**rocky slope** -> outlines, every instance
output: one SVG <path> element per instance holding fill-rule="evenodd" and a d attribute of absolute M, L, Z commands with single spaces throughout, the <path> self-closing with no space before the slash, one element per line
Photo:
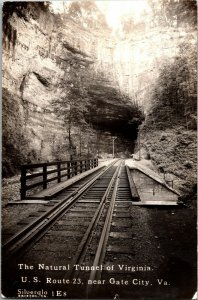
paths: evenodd
<path fill-rule="evenodd" d="M 169 185 L 180 191 L 181 195 L 186 194 L 190 194 L 192 199 L 196 191 L 196 167 L 197 163 L 196 150 L 196 132 L 192 130 L 187 131 L 182 126 L 177 126 L 173 129 L 157 130 L 150 130 L 148 131 L 142 130 L 141 137 L 141 144 L 140 157 L 150 156 L 149 157 L 157 169 L 165 179 Z"/>
<path fill-rule="evenodd" d="M 55 14 L 45 2 L 13 2 L 4 4 L 3 39 L 3 175 L 7 176 L 15 173 L 21 163 L 65 159 L 89 156 L 112 156 L 112 136 L 116 137 L 116 154 L 124 157 L 133 154 L 139 128 L 141 143 L 159 169 L 175 180 L 182 189 L 185 179 L 178 174 L 186 170 L 192 187 L 195 181 L 194 170 L 195 156 L 195 147 L 192 139 L 195 133 L 196 125 L 195 111 L 196 107 L 196 57 L 195 53 L 196 37 L 196 8 L 193 0 L 188 3 L 182 0 L 172 2 L 160 0 L 157 4 L 149 0 L 152 10 L 151 16 L 146 15 L 143 22 L 135 25 L 130 19 L 125 18 L 122 37 L 113 35 L 102 14 L 93 1 L 76 1 L 65 7 L 64 14 Z M 184 133 L 189 142 L 187 151 L 180 138 Z M 173 141 L 171 149 L 165 146 Z M 140 147 L 137 141 L 136 151 Z M 137 127 L 143 122 L 141 128 Z"/>

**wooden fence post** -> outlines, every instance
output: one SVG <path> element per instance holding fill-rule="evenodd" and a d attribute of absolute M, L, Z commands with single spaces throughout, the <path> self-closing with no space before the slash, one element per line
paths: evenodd
<path fill-rule="evenodd" d="M 73 177 L 75 175 L 73 174 L 74 168 L 74 162 L 72 160 L 70 165 L 71 167 L 71 173 L 70 177 Z"/>
<path fill-rule="evenodd" d="M 46 189 L 47 187 L 47 181 L 46 183 L 47 179 L 47 167 L 45 164 L 43 167 L 43 189 Z"/>
<path fill-rule="evenodd" d="M 87 171 L 87 161 L 86 159 L 84 163 L 85 165 L 85 171 Z"/>
<path fill-rule="evenodd" d="M 80 173 L 84 172 L 83 171 L 82 169 L 83 165 L 83 161 L 80 161 Z"/>
<path fill-rule="evenodd" d="M 58 180 L 57 180 L 59 184 L 61 181 L 61 169 L 60 171 L 61 167 L 60 163 L 58 163 L 57 166 L 57 172 Z"/>
<path fill-rule="evenodd" d="M 69 179 L 71 177 L 70 174 L 71 176 L 70 171 L 70 162 L 67 162 L 67 174 L 68 172 L 67 179 Z"/>
<path fill-rule="evenodd" d="M 20 177 L 21 185 L 20 192 L 21 196 L 21 200 L 25 199 L 26 197 L 26 170 L 27 172 L 26 167 L 21 166 L 21 179 Z"/>
<path fill-rule="evenodd" d="M 78 173 L 78 163 L 76 162 L 74 162 L 74 174 L 77 175 Z"/>
<path fill-rule="evenodd" d="M 88 171 L 90 168 L 90 158 L 88 161 Z"/>

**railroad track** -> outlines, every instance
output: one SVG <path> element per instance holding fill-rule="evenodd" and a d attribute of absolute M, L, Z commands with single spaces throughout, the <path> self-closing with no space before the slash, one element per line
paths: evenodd
<path fill-rule="evenodd" d="M 131 244 L 132 236 L 132 225 L 131 221 L 130 208 L 132 201 L 130 189 L 126 170 L 125 166 L 121 164 L 119 167 L 109 194 L 107 200 L 103 214 L 98 222 L 94 232 L 89 240 L 89 244 L 86 250 L 81 253 L 80 260 L 75 259 L 75 265 L 77 266 L 77 270 L 73 272 L 71 278 L 79 278 L 84 282 L 88 283 L 86 289 L 86 294 L 83 295 L 87 298 L 108 297 L 119 297 L 118 291 L 122 290 L 122 297 L 124 297 L 123 290 L 120 283 L 121 273 L 125 273 L 125 266 L 130 266 L 132 262 L 133 250 L 133 245 Z M 128 292 L 125 286 L 125 292 L 129 297 L 130 293 L 130 288 Z M 116 280 L 119 287 L 115 285 Z M 80 294 L 83 294 L 83 287 Z M 130 246 L 126 241 L 130 241 Z M 88 272 L 84 272 L 87 268 Z M 131 274 L 127 277 L 131 278 Z M 119 263 L 120 269 L 118 266 Z"/>
<path fill-rule="evenodd" d="M 61 287 L 61 293 L 65 293 L 71 298 L 77 297 L 90 298 L 98 294 L 94 285 L 95 282 L 103 282 L 108 283 L 109 279 L 109 274 L 113 271 L 115 276 L 119 275 L 115 268 L 115 261 L 122 253 L 122 259 L 126 264 L 126 259 L 131 262 L 131 248 L 125 246 L 125 240 L 131 238 L 131 221 L 129 209 L 132 202 L 126 169 L 121 160 L 103 170 L 90 179 L 88 183 L 81 184 L 81 187 L 72 187 L 55 198 L 48 204 L 54 206 L 43 213 L 43 214 L 6 242 L 3 247 L 3 260 L 4 264 L 3 269 L 6 286 L 9 281 L 9 296 L 17 296 L 16 292 L 16 288 L 23 288 L 24 284 L 26 289 L 46 289 L 49 299 L 57 296 L 53 294 L 56 289 Z M 99 289 L 100 285 L 96 284 Z"/>
<path fill-rule="evenodd" d="M 42 209 L 38 210 L 37 215 L 30 215 L 30 221 L 33 216 L 33 221 L 27 222 L 28 220 L 18 222 L 20 226 L 21 224 L 22 229 L 17 232 L 8 239 L 3 244 L 2 250 L 8 259 L 14 252 L 21 251 L 24 245 L 26 246 L 29 241 L 33 239 L 37 235 L 42 233 L 44 227 L 48 227 L 51 221 L 53 222 L 59 215 L 63 210 L 63 212 L 68 208 L 96 182 L 103 175 L 110 170 L 110 175 L 112 172 L 111 168 L 115 162 L 100 171 L 98 171 L 93 176 L 91 175 L 81 180 L 77 184 L 72 185 L 57 196 L 52 200 L 43 205 Z M 27 226 L 23 226 L 27 224 Z"/>

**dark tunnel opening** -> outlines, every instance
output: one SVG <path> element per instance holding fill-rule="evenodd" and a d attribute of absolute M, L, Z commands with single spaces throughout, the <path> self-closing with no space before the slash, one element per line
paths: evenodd
<path fill-rule="evenodd" d="M 114 153 L 116 157 L 121 157 L 126 158 L 131 156 L 134 152 L 135 146 L 137 141 L 139 126 L 142 122 L 144 118 L 143 114 L 140 110 L 134 111 L 134 107 L 127 105 L 111 105 L 111 107 L 104 103 L 102 107 L 98 105 L 96 110 L 93 106 L 90 110 L 90 114 L 89 121 L 94 129 L 97 131 L 98 138 L 96 143 L 97 153 L 99 157 L 105 152 L 109 157 L 113 156 L 113 137 L 114 139 Z"/>

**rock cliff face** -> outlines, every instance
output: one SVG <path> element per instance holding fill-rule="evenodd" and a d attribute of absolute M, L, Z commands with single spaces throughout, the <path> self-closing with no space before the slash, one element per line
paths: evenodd
<path fill-rule="evenodd" d="M 62 120 L 57 120 L 50 106 L 50 100 L 54 97 L 58 97 L 57 88 L 58 80 L 64 73 L 59 66 L 46 56 L 50 48 L 50 37 L 52 33 L 54 21 L 52 16 L 48 14 L 37 5 L 30 5 L 23 8 L 14 3 L 3 7 L 7 12 L 13 6 L 13 13 L 8 16 L 4 23 L 4 36 L 3 42 L 4 46 L 3 61 L 3 145 L 6 157 L 5 173 L 10 171 L 15 172 L 12 166 L 16 160 L 19 165 L 23 161 L 29 162 L 46 157 L 48 159 L 52 158 L 58 144 L 64 141 L 65 136 L 63 124 Z"/>
<path fill-rule="evenodd" d="M 133 152 L 140 124 L 143 122 L 144 143 L 153 161 L 158 163 L 151 148 L 153 134 L 158 136 L 158 131 L 173 126 L 184 126 L 186 131 L 194 130 L 194 118 L 196 91 L 196 72 L 195 55 L 196 35 L 195 26 L 189 22 L 193 15 L 188 13 L 189 8 L 185 1 L 174 1 L 174 5 L 181 5 L 182 17 L 180 21 L 177 7 L 169 7 L 170 3 L 165 1 L 159 1 L 159 7 L 151 0 L 155 4 L 154 13 L 164 3 L 164 10 L 151 17 L 153 23 L 146 21 L 136 27 L 129 22 L 124 38 L 120 39 L 113 35 L 106 23 L 103 15 L 92 1 L 76 1 L 67 6 L 63 14 L 54 14 L 48 5 L 43 2 L 12 2 L 4 4 L 3 41 L 3 175 L 15 174 L 18 165 L 27 162 L 46 161 L 58 159 L 69 159 L 71 155 L 76 158 L 81 156 L 112 156 L 112 136 L 118 137 L 115 141 L 115 153 L 120 156 L 128 156 Z M 166 4 L 172 14 L 169 19 L 164 12 Z M 160 14 L 165 14 L 165 26 L 162 20 L 158 21 Z M 175 20 L 170 24 L 170 20 Z"/>
<path fill-rule="evenodd" d="M 136 130 L 139 120 L 133 126 L 127 123 L 133 118 L 134 110 L 119 91 L 110 75 L 113 71 L 108 53 L 108 27 L 105 33 L 101 33 L 97 28 L 86 29 L 72 19 L 71 14 L 69 19 L 67 15 L 56 16 L 47 9 L 43 3 L 12 3 L 4 5 L 4 31 L 3 44 L 4 48 L 3 59 L 3 142 L 5 162 L 4 173 L 14 172 L 12 165 L 16 159 L 19 164 L 23 162 L 43 161 L 57 159 L 69 159 L 68 131 L 64 121 L 64 116 L 57 115 L 51 103 L 67 97 L 73 87 L 77 89 L 75 105 L 84 107 L 89 106 L 89 113 L 85 114 L 85 118 L 88 122 L 88 127 L 92 129 L 92 142 L 97 139 L 97 131 L 105 132 L 102 153 L 111 153 L 112 149 L 106 136 L 112 133 L 116 135 L 123 132 L 119 129 L 120 124 L 133 131 L 132 136 L 136 137 Z M 78 143 L 77 124 L 71 127 L 73 155 L 77 154 Z M 86 133 L 80 138 L 84 140 L 82 152 L 86 154 L 95 155 L 99 149 L 93 149 L 93 153 L 88 149 L 91 141 L 87 141 Z M 88 99 L 79 98 L 79 93 L 85 89 Z M 122 140 L 129 150 L 133 148 L 133 140 L 129 145 L 129 138 L 126 142 Z M 120 152 L 127 151 L 121 145 Z M 105 70 L 109 70 L 108 74 Z"/>

